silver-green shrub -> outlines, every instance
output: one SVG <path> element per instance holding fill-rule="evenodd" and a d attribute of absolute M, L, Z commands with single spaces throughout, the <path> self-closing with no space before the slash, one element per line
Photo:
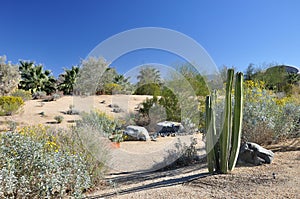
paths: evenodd
<path fill-rule="evenodd" d="M 52 150 L 46 147 L 45 148 L 46 140 L 33 140 L 31 137 L 22 135 L 18 133 L 8 132 L 1 136 L 0 159 L 0 198 L 59 198 L 70 195 L 76 198 L 80 198 L 83 191 L 87 189 L 91 186 L 91 180 L 85 164 L 81 156 L 72 154 L 62 150 Z"/>
<path fill-rule="evenodd" d="M 299 136 L 300 105 L 288 99 L 286 100 L 283 99 L 281 100 L 270 94 L 267 90 L 257 88 L 253 88 L 246 92 L 244 109 L 243 126 L 243 140 L 255 142 L 261 144 L 267 144 L 285 138 Z"/>

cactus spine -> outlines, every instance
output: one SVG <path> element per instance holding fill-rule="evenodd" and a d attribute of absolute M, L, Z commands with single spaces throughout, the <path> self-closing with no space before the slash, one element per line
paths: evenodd
<path fill-rule="evenodd" d="M 216 119 L 215 110 L 216 96 L 216 92 L 214 91 L 211 96 L 207 96 L 206 101 L 206 129 L 207 135 L 206 140 L 206 144 L 208 167 L 209 172 L 211 173 L 215 172 L 226 173 L 230 170 L 234 169 L 238 155 L 240 144 L 242 121 L 243 95 L 243 73 L 237 73 L 236 78 L 234 96 L 235 97 L 234 104 L 234 111 L 232 117 L 232 91 L 234 75 L 234 69 L 229 69 L 227 73 L 226 92 L 225 97 L 224 118 L 224 122 L 221 134 L 220 133 L 220 138 L 218 141 L 218 133 L 216 130 Z"/>

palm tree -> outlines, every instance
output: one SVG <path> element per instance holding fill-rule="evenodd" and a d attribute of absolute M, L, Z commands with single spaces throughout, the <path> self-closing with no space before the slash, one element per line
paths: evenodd
<path fill-rule="evenodd" d="M 135 94 L 142 95 L 160 95 L 161 85 L 162 87 L 162 81 L 161 79 L 159 70 L 150 66 L 145 66 L 147 67 L 143 67 L 139 72 L 139 76 L 138 74 L 137 78 L 139 81 L 137 84 L 137 88 L 135 92 Z"/>
<path fill-rule="evenodd" d="M 130 89 L 131 85 L 129 81 L 129 79 L 130 77 L 125 78 L 125 76 L 124 75 L 120 75 L 118 74 L 114 77 L 113 82 L 113 83 L 117 84 L 121 86 L 123 91 L 131 90 Z"/>
<path fill-rule="evenodd" d="M 20 63 L 19 70 L 21 74 L 21 80 L 19 84 L 19 89 L 28 90 L 32 92 L 30 93 L 34 93 L 39 91 L 43 91 L 49 94 L 53 93 L 55 90 L 55 82 L 56 82 L 55 78 L 51 75 L 51 71 L 49 70 L 43 70 L 43 66 L 41 65 L 36 66 L 33 62 L 27 62 L 21 61 Z"/>
<path fill-rule="evenodd" d="M 162 83 L 161 77 L 160 75 L 160 71 L 155 68 L 150 66 L 145 66 L 147 67 L 143 67 L 139 72 L 139 75 L 137 77 L 138 81 L 139 79 L 138 86 L 141 86 L 147 84 L 156 84 L 161 85 Z"/>
<path fill-rule="evenodd" d="M 75 84 L 78 76 L 79 71 L 79 67 L 73 65 L 71 69 L 64 69 L 65 71 L 65 73 L 60 75 L 62 82 L 59 83 L 58 87 L 61 92 L 62 90 L 64 94 L 72 94 L 74 87 Z"/>

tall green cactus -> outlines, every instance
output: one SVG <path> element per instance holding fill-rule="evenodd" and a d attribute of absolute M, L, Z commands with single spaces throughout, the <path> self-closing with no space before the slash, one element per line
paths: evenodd
<path fill-rule="evenodd" d="M 207 153 L 208 169 L 210 173 L 216 172 L 227 173 L 228 169 L 232 171 L 235 166 L 240 146 L 240 142 L 242 121 L 243 93 L 243 73 L 236 73 L 236 78 L 234 96 L 235 98 L 234 103 L 234 111 L 232 117 L 232 91 L 234 75 L 234 69 L 229 69 L 227 74 L 226 91 L 225 97 L 224 118 L 224 122 L 220 137 L 218 141 L 218 133 L 216 130 L 216 119 L 215 110 L 216 96 L 216 92 L 214 91 L 211 96 L 207 96 L 206 101 L 206 130 L 207 134 L 206 139 L 206 147 Z"/>
<path fill-rule="evenodd" d="M 234 108 L 234 113 L 232 131 L 231 144 L 231 148 L 229 160 L 229 170 L 233 170 L 235 166 L 238 157 L 238 153 L 240 148 L 241 138 L 242 125 L 243 109 L 243 73 L 240 73 L 240 72 L 236 74 L 235 89 L 234 93 L 235 91 L 234 97 L 235 95 Z"/>

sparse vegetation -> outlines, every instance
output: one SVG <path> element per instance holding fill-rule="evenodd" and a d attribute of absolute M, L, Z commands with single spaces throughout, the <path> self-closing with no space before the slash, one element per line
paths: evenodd
<path fill-rule="evenodd" d="M 71 115 L 79 115 L 80 113 L 80 111 L 76 110 L 74 105 L 69 105 L 69 110 L 66 111 L 66 114 Z"/>
<path fill-rule="evenodd" d="M 53 118 L 55 119 L 57 123 L 61 123 L 63 121 L 64 117 L 60 115 L 56 116 Z"/>
<path fill-rule="evenodd" d="M 27 101 L 31 99 L 32 99 L 32 95 L 29 91 L 21 90 L 23 89 L 19 89 L 15 90 L 15 91 L 11 93 L 11 96 L 18 97 L 20 97 L 24 100 L 22 101 Z"/>
<path fill-rule="evenodd" d="M 0 116 L 6 116 L 14 114 L 24 105 L 24 103 L 21 97 L 6 96 L 2 96 L 1 98 L 0 96 Z"/>

